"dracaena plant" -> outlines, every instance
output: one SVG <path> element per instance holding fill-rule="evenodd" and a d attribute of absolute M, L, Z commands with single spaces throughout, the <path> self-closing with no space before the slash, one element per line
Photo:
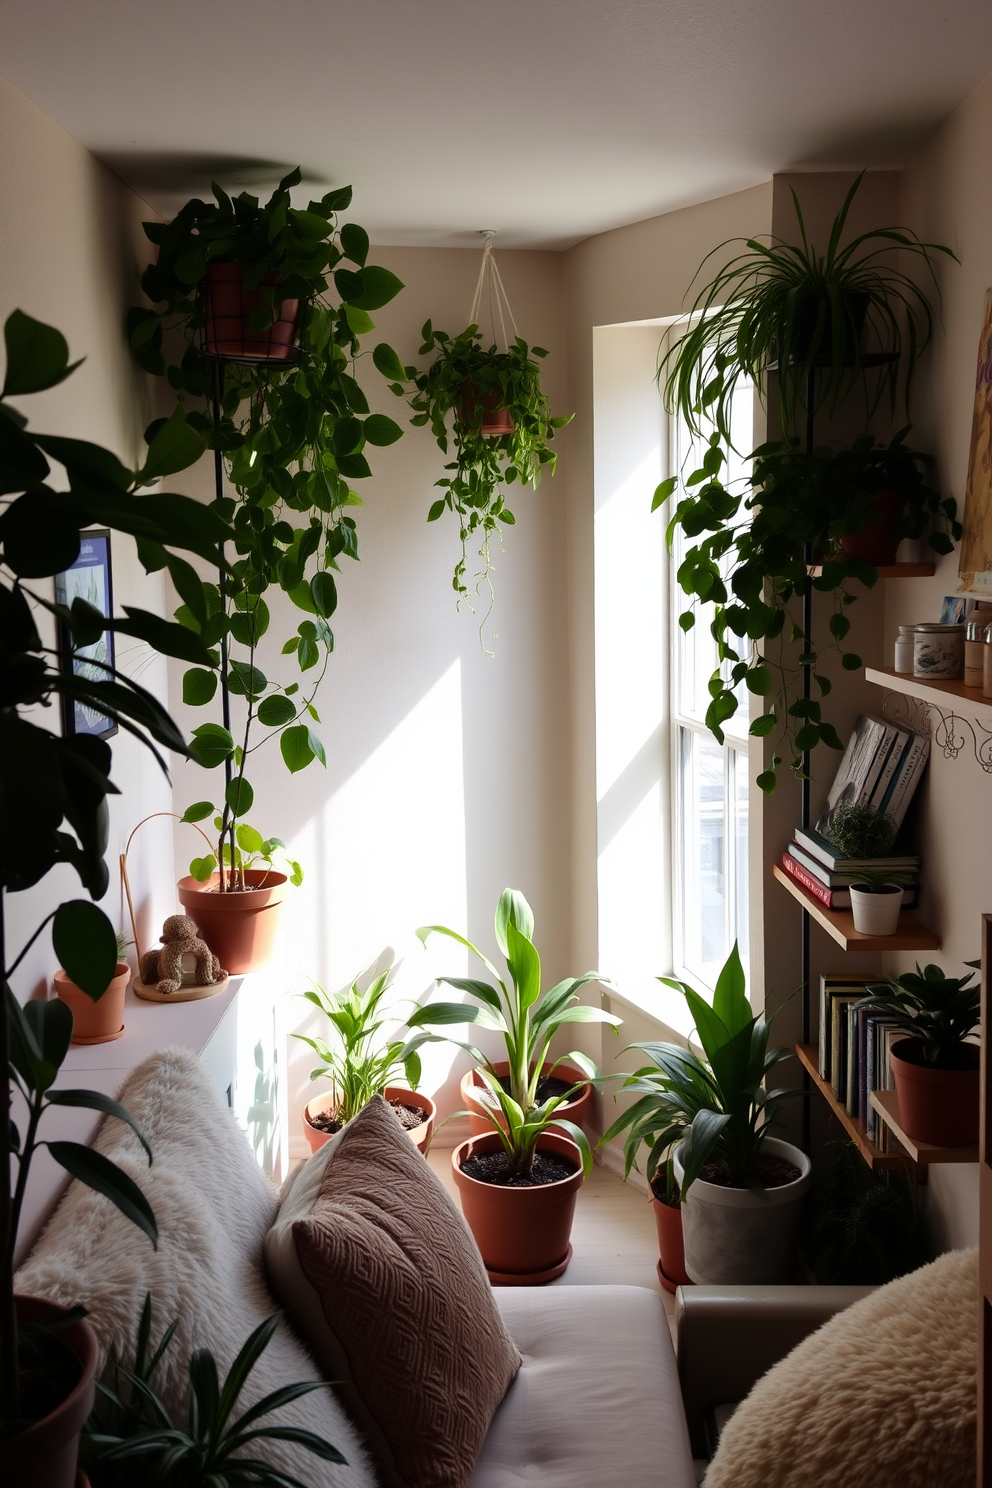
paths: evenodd
<path fill-rule="evenodd" d="M 886 1013 L 906 1036 L 919 1042 L 924 1063 L 935 1068 L 954 1067 L 955 1053 L 981 1022 L 981 990 L 979 984 L 973 984 L 974 972 L 962 978 L 948 977 L 940 967 L 932 963 L 923 968 L 917 964 L 915 973 L 906 973 L 885 983 L 869 986 L 868 995 L 855 1004 L 855 1009 L 870 1008 Z"/>
<path fill-rule="evenodd" d="M 67 608 L 49 600 L 50 577 L 70 567 L 79 555 L 81 531 L 97 522 L 136 541 L 146 570 L 168 567 L 178 584 L 196 577 L 185 553 L 223 567 L 222 544 L 233 535 L 220 515 L 183 496 L 144 488 L 198 459 L 205 445 L 180 412 L 152 431 L 142 468 L 130 471 L 109 451 L 89 442 L 34 432 L 13 400 L 56 386 L 72 373 L 66 341 L 58 331 L 15 310 L 5 323 L 6 371 L 0 398 L 0 810 L 5 827 L 0 848 L 0 966 L 5 1015 L 0 1020 L 0 1066 L 6 1073 L 0 1115 L 0 1412 L 4 1434 L 23 1428 L 13 1292 L 13 1265 L 18 1225 L 32 1160 L 40 1145 L 70 1174 L 104 1194 L 155 1241 L 155 1218 L 136 1183 L 101 1154 L 76 1143 L 45 1139 L 43 1118 L 52 1107 L 80 1107 L 133 1123 L 123 1108 L 98 1092 L 62 1088 L 56 1082 L 71 1039 L 72 1015 L 59 1000 L 19 1002 L 12 984 L 27 952 L 50 926 L 53 948 L 72 980 L 95 1001 L 106 991 L 118 964 L 117 934 L 108 916 L 92 901 L 74 898 L 56 906 L 16 952 L 8 950 L 7 896 L 38 886 L 57 865 L 68 865 L 95 902 L 107 893 L 108 795 L 117 792 L 111 779 L 112 751 L 106 740 L 87 735 L 61 736 L 45 726 L 51 705 L 63 696 L 85 704 L 137 738 L 167 770 L 161 749 L 187 754 L 182 735 L 154 695 L 108 664 L 76 673 L 61 669 L 57 652 L 38 633 L 33 605 L 65 625 L 75 647 L 92 644 L 107 628 L 133 636 L 160 653 L 210 668 L 214 661 L 199 636 L 150 612 L 126 606 L 124 616 L 105 617 L 79 597 Z M 14 1124 L 11 1101 L 16 1091 L 25 1111 Z"/>
<path fill-rule="evenodd" d="M 354 485 L 372 474 L 366 451 L 395 442 L 403 432 L 396 422 L 371 410 L 355 372 L 365 339 L 375 328 L 370 313 L 387 304 L 404 286 L 390 271 L 368 262 L 369 236 L 358 224 L 337 221 L 351 201 L 351 187 L 334 190 L 300 210 L 292 205 L 291 191 L 302 179 L 298 169 L 286 176 L 266 204 L 247 192 L 232 199 L 216 184 L 213 202 L 190 200 L 169 224 L 147 223 L 144 230 L 159 254 L 143 275 L 142 287 L 156 308 L 137 307 L 130 314 L 131 347 L 143 368 L 167 379 L 191 423 L 224 461 L 233 492 L 214 503 L 234 527 L 237 556 L 222 586 L 195 581 L 177 585 L 182 604 L 176 616 L 209 646 L 224 648 L 220 673 L 221 717 L 193 729 L 192 756 L 206 769 L 225 767 L 226 785 L 222 809 L 228 853 L 221 853 L 220 888 L 237 888 L 237 828 L 251 809 L 254 793 L 247 770 L 253 753 L 276 737 L 287 769 L 295 773 L 326 756 L 313 725 L 320 722 L 315 700 L 334 645 L 330 622 L 338 603 L 334 574 L 340 558 L 359 558 L 354 510 L 363 503 Z M 213 360 L 198 341 L 206 319 L 202 283 L 210 264 L 240 264 L 246 287 L 262 294 L 264 304 L 253 312 L 251 330 L 264 330 L 287 298 L 301 302 L 299 345 L 293 358 L 266 364 Z M 296 630 L 282 643 L 282 654 L 295 658 L 296 668 L 286 680 L 273 679 L 257 665 L 257 646 L 269 629 L 271 591 L 283 591 L 301 614 Z M 183 701 L 194 707 L 209 706 L 219 690 L 216 671 L 193 666 L 184 676 Z M 394 351 L 383 341 L 371 352 L 375 368 L 392 380 L 406 375 Z M 229 699 L 239 698 L 244 721 L 232 727 Z M 167 364 L 165 352 L 178 344 L 182 354 Z"/>
<path fill-rule="evenodd" d="M 533 941 L 535 916 L 521 892 L 507 888 L 500 896 L 495 915 L 495 938 L 508 967 L 506 980 L 474 944 L 447 927 L 435 925 L 419 928 L 417 934 L 425 946 L 431 934 L 440 934 L 467 948 L 479 959 L 493 978 L 493 983 L 470 978 L 444 976 L 437 981 L 469 994 L 478 1003 L 427 1003 L 409 1018 L 409 1027 L 439 1027 L 468 1024 L 497 1031 L 503 1036 L 509 1065 L 508 1091 L 503 1087 L 491 1061 L 476 1046 L 449 1038 L 471 1055 L 506 1122 L 505 1129 L 494 1111 L 484 1107 L 504 1146 L 512 1172 L 530 1172 L 538 1136 L 550 1125 L 564 1128 L 579 1147 L 586 1169 L 592 1160 L 588 1142 L 579 1127 L 556 1116 L 556 1110 L 587 1082 L 579 1082 L 563 1095 L 538 1102 L 537 1094 L 542 1078 L 567 1061 L 579 1067 L 591 1080 L 602 1079 L 595 1064 L 583 1052 L 574 1050 L 553 1060 L 550 1070 L 544 1071 L 552 1041 L 560 1029 L 571 1023 L 604 1023 L 616 1032 L 622 1020 L 602 1009 L 578 1003 L 577 995 L 581 986 L 603 979 L 597 971 L 566 979 L 541 993 L 541 961 Z"/>
<path fill-rule="evenodd" d="M 736 943 L 716 982 L 712 1005 L 685 983 L 661 976 L 660 981 L 683 994 L 692 1014 L 703 1056 L 674 1044 L 649 1041 L 633 1044 L 653 1061 L 631 1074 L 622 1087 L 638 1097 L 601 1139 L 605 1142 L 624 1134 L 625 1177 L 643 1145 L 647 1147 L 646 1169 L 649 1179 L 654 1178 L 670 1150 L 680 1145 L 684 1173 L 681 1196 L 683 1200 L 707 1163 L 722 1159 L 733 1185 L 761 1192 L 757 1165 L 783 1097 L 798 1092 L 765 1088 L 766 1077 L 791 1054 L 785 1047 L 770 1047 L 767 1021 L 753 1013 L 746 994 L 744 974 Z"/>
<path fill-rule="evenodd" d="M 381 1093 L 401 1072 L 412 1090 L 417 1090 L 421 1076 L 420 1047 L 431 1038 L 423 1032 L 407 1039 L 386 1037 L 382 1030 L 393 1023 L 382 1006 L 389 982 L 389 971 L 374 978 L 364 991 L 356 979 L 348 991 L 328 992 L 318 984 L 301 995 L 326 1018 L 333 1032 L 333 1041 L 297 1033 L 293 1035 L 316 1053 L 321 1063 L 310 1072 L 311 1080 L 328 1078 L 338 1099 L 336 1115 L 342 1125 L 353 1117 L 374 1096 Z"/>
<path fill-rule="evenodd" d="M 146 1294 L 136 1337 L 133 1363 L 112 1359 L 108 1381 L 98 1383 L 99 1401 L 89 1420 L 81 1444 L 81 1456 L 94 1488 L 130 1488 L 138 1481 L 161 1488 L 308 1488 L 299 1478 L 256 1455 L 259 1443 L 282 1442 L 303 1448 L 321 1462 L 347 1464 L 339 1449 L 308 1429 L 264 1421 L 308 1393 L 329 1387 L 321 1380 L 284 1385 L 241 1411 L 238 1404 L 252 1371 L 276 1330 L 281 1314 L 275 1314 L 250 1333 L 222 1383 L 212 1351 L 203 1347 L 194 1351 L 188 1363 L 189 1397 L 186 1422 L 177 1422 L 156 1391 L 156 1371 L 174 1337 L 175 1321 L 153 1347 L 151 1295 Z"/>

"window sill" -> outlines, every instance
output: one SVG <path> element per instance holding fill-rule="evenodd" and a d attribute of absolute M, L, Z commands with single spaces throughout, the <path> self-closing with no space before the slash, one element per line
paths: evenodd
<path fill-rule="evenodd" d="M 628 979 L 622 992 L 606 986 L 603 993 L 610 1001 L 618 1003 L 640 1014 L 659 1026 L 664 1035 L 673 1036 L 682 1043 L 686 1043 L 694 1029 L 694 1022 L 685 1000 L 680 994 L 652 980 L 639 988 Z"/>

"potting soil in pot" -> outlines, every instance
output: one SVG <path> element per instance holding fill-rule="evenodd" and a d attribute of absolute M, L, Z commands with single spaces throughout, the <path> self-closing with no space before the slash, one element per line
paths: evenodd
<path fill-rule="evenodd" d="M 540 1151 L 536 1152 L 530 1174 L 511 1174 L 505 1152 L 501 1149 L 496 1151 L 479 1153 L 466 1159 L 461 1165 L 461 1171 L 477 1181 L 498 1186 L 517 1187 L 537 1187 L 567 1179 L 578 1171 L 578 1165 L 555 1153 Z"/>
<path fill-rule="evenodd" d="M 553 1076 L 541 1078 L 536 1091 L 536 1102 L 541 1105 L 550 1098 L 563 1097 L 572 1089 L 573 1082 Z M 473 1087 L 472 1094 L 476 1100 L 495 1109 L 497 1108 L 497 1099 L 488 1086 Z M 509 1074 L 495 1077 L 506 1094 L 511 1094 L 511 1082 Z"/>
<path fill-rule="evenodd" d="M 764 1188 L 777 1188 L 796 1181 L 801 1175 L 800 1169 L 787 1159 L 768 1153 L 763 1153 L 759 1157 L 755 1166 L 754 1176 Z M 726 1162 L 722 1158 L 706 1163 L 698 1175 L 706 1182 L 729 1188 L 742 1188 L 746 1186 L 732 1181 Z M 662 1198 L 661 1193 L 656 1196 Z"/>
<path fill-rule="evenodd" d="M 387 1102 L 405 1131 L 413 1130 L 428 1120 L 428 1113 L 423 1107 L 407 1105 L 393 1100 Z M 333 1134 L 340 1130 L 343 1124 L 333 1111 L 323 1111 L 307 1117 L 311 1125 L 320 1131 Z"/>

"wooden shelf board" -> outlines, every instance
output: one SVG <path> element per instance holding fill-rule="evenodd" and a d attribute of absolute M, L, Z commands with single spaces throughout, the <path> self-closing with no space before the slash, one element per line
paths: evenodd
<path fill-rule="evenodd" d="M 940 1163 L 977 1163 L 979 1159 L 979 1150 L 977 1145 L 959 1148 L 940 1147 L 919 1142 L 907 1135 L 900 1125 L 897 1093 L 893 1090 L 877 1090 L 870 1093 L 871 1104 L 896 1138 L 918 1164 L 925 1165 Z"/>
<path fill-rule="evenodd" d="M 925 680 L 887 667 L 867 667 L 865 674 L 867 681 L 896 692 L 932 703 L 946 711 L 950 710 L 975 720 L 988 729 L 992 729 L 992 700 L 984 697 L 980 688 L 967 687 L 960 681 Z"/>
<path fill-rule="evenodd" d="M 796 899 L 811 916 L 845 950 L 867 951 L 922 950 L 937 950 L 942 943 L 937 935 L 919 922 L 907 911 L 901 912 L 898 929 L 895 934 L 888 936 L 870 936 L 854 929 L 853 913 L 843 910 L 830 910 L 775 863 L 772 869 L 774 878 Z"/>
<path fill-rule="evenodd" d="M 899 563 L 892 565 L 877 566 L 876 571 L 880 579 L 929 577 L 934 575 L 936 570 L 936 563 Z M 819 577 L 822 573 L 822 565 L 808 565 L 808 572 L 811 577 Z"/>
<path fill-rule="evenodd" d="M 862 1124 L 855 1120 L 836 1096 L 829 1082 L 824 1079 L 819 1072 L 819 1052 L 816 1045 L 796 1044 L 796 1054 L 814 1084 L 849 1137 L 857 1147 L 863 1159 L 873 1170 L 890 1169 L 905 1169 L 907 1161 L 906 1155 L 894 1152 L 884 1152 L 869 1139 Z"/>

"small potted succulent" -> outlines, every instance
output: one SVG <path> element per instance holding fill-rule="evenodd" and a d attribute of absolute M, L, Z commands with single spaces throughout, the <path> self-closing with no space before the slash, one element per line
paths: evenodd
<path fill-rule="evenodd" d="M 978 1137 L 980 1068 L 980 1046 L 967 1040 L 981 1022 L 981 992 L 972 972 L 962 978 L 950 978 L 934 963 L 870 988 L 867 995 L 854 1008 L 870 1008 L 886 1013 L 906 1036 L 893 1044 L 890 1059 L 899 1105 L 900 1124 L 911 1138 L 936 1146 L 962 1147 L 974 1144 Z"/>
<path fill-rule="evenodd" d="M 422 1032 L 406 1040 L 385 1038 L 381 1032 L 388 1020 L 380 1009 L 390 979 L 388 971 L 377 976 L 363 992 L 357 979 L 347 992 L 327 992 L 318 984 L 302 995 L 325 1016 L 333 1032 L 333 1042 L 299 1033 L 292 1035 L 312 1048 L 322 1062 L 311 1071 L 311 1080 L 330 1078 L 332 1090 L 307 1102 L 303 1115 L 304 1132 L 312 1152 L 316 1151 L 375 1095 L 383 1095 L 419 1150 L 426 1152 L 433 1134 L 436 1115 L 435 1103 L 417 1090 L 421 1075 L 420 1047 L 432 1037 Z M 401 1073 L 407 1081 L 406 1087 L 396 1082 Z"/>
<path fill-rule="evenodd" d="M 496 941 L 508 967 L 505 981 L 485 955 L 468 940 L 444 926 L 424 926 L 416 932 L 424 944 L 433 933 L 442 934 L 474 952 L 494 981 L 444 976 L 441 981 L 472 996 L 478 1003 L 427 1003 L 409 1018 L 409 1027 L 438 1027 L 471 1024 L 502 1033 L 508 1057 L 507 1063 L 489 1061 L 478 1048 L 450 1038 L 478 1063 L 479 1091 L 490 1098 L 478 1101 L 478 1112 L 488 1121 L 489 1131 L 460 1144 L 451 1158 L 464 1212 L 492 1279 L 507 1285 L 551 1280 L 565 1270 L 571 1253 L 569 1238 L 576 1194 L 592 1162 L 588 1139 L 574 1117 L 581 1113 L 571 1101 L 601 1077 L 594 1063 L 578 1050 L 551 1061 L 548 1049 L 557 1030 L 570 1023 L 601 1022 L 616 1030 L 622 1020 L 602 1009 L 576 1003 L 581 986 L 602 979 L 596 971 L 563 981 L 541 994 L 541 960 L 533 942 L 534 916 L 523 894 L 508 888 L 500 895 L 495 918 Z M 561 1068 L 576 1079 L 564 1092 L 543 1096 L 541 1082 Z"/>
<path fill-rule="evenodd" d="M 872 936 L 893 936 L 898 930 L 905 886 L 912 876 L 901 870 L 874 870 L 858 869 L 858 879 L 850 885 L 851 905 L 855 931 Z"/>

